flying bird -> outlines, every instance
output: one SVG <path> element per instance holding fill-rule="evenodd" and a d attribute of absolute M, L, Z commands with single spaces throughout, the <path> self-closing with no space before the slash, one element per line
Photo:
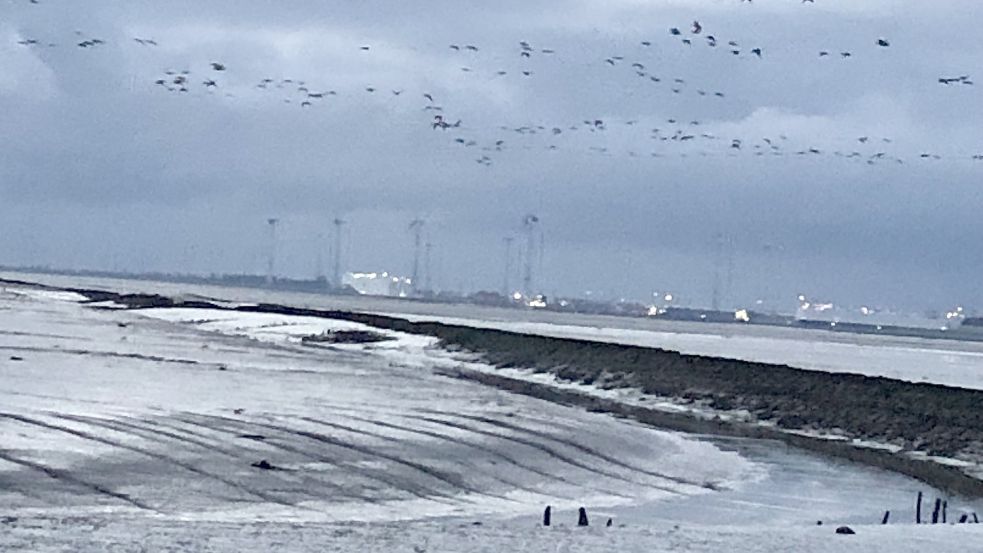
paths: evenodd
<path fill-rule="evenodd" d="M 699 34 L 701 33 L 703 28 L 701 24 L 697 21 L 694 20 L 692 24 L 692 28 L 691 30 L 693 34 Z"/>
<path fill-rule="evenodd" d="M 890 43 L 886 40 L 882 38 L 879 38 L 876 42 L 877 45 L 881 47 L 889 47 Z"/>
<path fill-rule="evenodd" d="M 762 52 L 761 48 L 755 48 L 751 50 L 752 54 L 753 54 L 760 58 L 762 57 Z"/>
<path fill-rule="evenodd" d="M 225 71 L 227 67 L 223 64 L 218 62 L 211 62 L 211 68 L 216 71 Z"/>

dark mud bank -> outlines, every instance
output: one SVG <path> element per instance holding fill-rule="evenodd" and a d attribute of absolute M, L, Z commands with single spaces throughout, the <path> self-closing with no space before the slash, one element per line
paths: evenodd
<path fill-rule="evenodd" d="M 377 328 L 437 337 L 448 349 L 472 353 L 496 367 L 530 369 L 573 382 L 594 383 L 609 387 L 633 387 L 652 397 L 674 398 L 717 411 L 743 410 L 750 414 L 750 422 L 703 417 L 632 405 L 546 385 L 463 368 L 448 372 L 449 376 L 468 379 L 526 395 L 637 420 L 657 427 L 696 433 L 776 439 L 798 447 L 904 473 L 944 490 L 971 497 L 983 497 L 983 482 L 956 467 L 910 456 L 904 452 L 917 452 L 938 457 L 983 459 L 983 391 L 893 380 L 881 377 L 808 371 L 785 366 L 690 355 L 651 348 L 536 336 L 432 322 L 414 322 L 392 317 L 360 313 L 295 308 L 269 304 L 229 307 L 202 301 L 187 303 L 162 296 L 128 296 L 109 292 L 72 289 L 94 301 L 112 301 L 133 307 L 197 307 L 330 318 L 362 323 Z M 847 441 L 831 440 L 787 433 L 791 430 L 832 431 L 847 438 L 901 446 L 902 452 L 859 447 Z"/>

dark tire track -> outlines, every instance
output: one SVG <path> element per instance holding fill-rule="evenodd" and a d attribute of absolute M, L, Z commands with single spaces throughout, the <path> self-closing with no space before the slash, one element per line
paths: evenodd
<path fill-rule="evenodd" d="M 377 433 L 367 430 L 307 417 L 298 417 L 302 420 L 316 424 L 349 432 L 360 435 L 368 436 L 390 442 L 405 443 L 408 441 L 395 438 L 392 436 Z M 529 492 L 536 493 L 540 492 L 532 490 L 514 482 L 507 481 L 497 476 L 491 474 L 485 473 L 488 478 L 503 484 L 512 489 L 518 489 Z M 479 490 L 472 487 L 464 488 L 471 493 L 492 497 L 512 502 L 516 502 L 516 500 L 501 495 Z M 470 466 L 476 470 L 480 469 L 477 465 L 469 463 Z"/>
<path fill-rule="evenodd" d="M 143 510 L 163 514 L 161 511 L 126 494 L 114 491 L 103 486 L 82 480 L 62 470 L 51 467 L 16 457 L 5 450 L 0 450 L 0 458 L 11 463 L 40 472 L 53 479 L 80 487 L 104 496 L 113 498 Z"/>
<path fill-rule="evenodd" d="M 359 466 L 341 463 L 334 459 L 308 450 L 273 441 L 268 439 L 263 443 L 284 451 L 296 454 L 311 460 L 330 465 L 340 470 L 353 472 L 369 480 L 386 485 L 392 489 L 404 492 L 420 499 L 428 500 L 450 504 L 455 504 L 453 497 L 412 483 L 396 479 L 384 472 Z M 235 435 L 251 430 L 250 425 L 255 425 L 273 429 L 293 436 L 293 432 L 280 430 L 275 427 L 213 415 L 187 413 L 182 421 L 190 424 L 194 424 L 210 430 L 216 430 Z M 206 425 L 194 420 L 195 417 L 210 420 L 217 424 L 233 426 L 234 430 L 213 426 Z"/>
<path fill-rule="evenodd" d="M 548 473 L 534 466 L 528 465 L 519 461 L 513 457 L 491 448 L 435 432 L 361 417 L 353 415 L 347 415 L 351 419 L 385 428 L 426 436 L 480 451 L 514 466 L 543 478 L 554 480 L 572 486 L 580 487 L 580 483 L 575 483 L 561 476 Z M 558 498 L 572 500 L 573 498 L 552 493 Z M 535 491 L 525 488 L 519 488 L 528 491 Z"/>
<path fill-rule="evenodd" d="M 461 489 L 473 493 L 482 494 L 480 490 L 474 489 L 460 481 L 424 465 L 405 460 L 393 455 L 389 455 L 374 451 L 369 448 L 345 442 L 320 433 L 303 430 L 293 429 L 285 426 L 251 421 L 251 425 L 305 438 L 311 440 L 356 452 L 371 458 L 377 458 L 384 459 L 409 468 L 454 489 Z M 457 497 L 444 494 L 444 497 L 453 498 Z M 458 497 L 457 501 L 464 501 Z"/>
<path fill-rule="evenodd" d="M 706 489 L 715 490 L 713 486 L 678 477 L 672 476 L 631 465 L 597 450 L 574 441 L 554 436 L 548 433 L 513 424 L 503 421 L 481 416 L 461 414 L 431 410 L 423 410 L 423 412 L 471 420 L 545 439 L 573 448 L 584 453 L 598 458 L 606 462 L 624 469 L 677 483 Z"/>
<path fill-rule="evenodd" d="M 78 430 L 50 423 L 24 416 L 8 413 L 0 413 L 0 417 L 43 428 L 76 436 L 85 439 L 143 455 L 184 469 L 189 472 L 217 481 L 242 492 L 265 501 L 291 507 L 296 507 L 292 503 L 284 501 L 263 492 L 255 490 L 221 476 L 210 473 L 190 464 L 165 455 L 98 436 Z"/>
<path fill-rule="evenodd" d="M 137 419 L 152 428 L 142 427 L 134 423 L 127 423 L 116 419 L 114 422 L 151 433 L 172 437 L 173 439 L 195 444 L 203 444 L 202 446 L 221 453 L 238 461 L 252 461 L 252 459 L 243 457 L 242 453 L 256 453 L 253 449 L 241 446 L 232 446 L 235 448 L 222 448 L 198 438 L 206 438 L 203 434 L 197 433 L 185 428 L 164 424 L 159 421 Z M 374 502 L 373 498 L 353 494 L 338 484 L 310 474 L 300 474 L 296 472 L 291 472 L 308 482 L 315 483 L 320 486 L 331 488 L 332 498 L 342 496 L 352 499 L 368 502 Z M 190 438 L 165 430 L 157 430 L 161 428 L 165 428 L 190 435 L 196 437 Z M 264 446 L 271 446 L 276 449 L 282 449 L 273 444 L 269 444 L 263 441 Z M 326 499 L 326 497 L 309 494 L 320 499 Z M 227 433 L 223 429 L 221 433 Z"/>
<path fill-rule="evenodd" d="M 676 489 L 639 482 L 618 474 L 587 465 L 550 447 L 537 442 L 520 437 L 496 433 L 464 424 L 426 416 L 407 414 L 406 417 L 467 431 L 521 444 L 541 451 L 560 461 L 591 473 L 598 474 L 636 486 L 644 486 L 678 495 L 683 493 Z"/>
<path fill-rule="evenodd" d="M 119 420 L 62 414 L 51 414 L 59 418 L 101 427 L 119 432 L 130 433 L 139 437 L 153 439 L 163 436 L 173 440 L 194 445 L 203 450 L 221 455 L 234 460 L 238 463 L 250 463 L 255 460 L 241 455 L 252 450 L 239 447 L 237 452 L 197 439 L 179 435 L 168 431 L 142 427 L 136 424 Z M 298 484 L 282 477 L 289 475 L 304 481 L 308 484 L 315 483 L 330 486 L 337 492 L 341 492 L 341 488 L 334 484 L 292 471 L 278 471 L 270 473 L 271 477 L 277 476 L 286 483 Z M 301 493 L 317 499 L 324 499 L 324 497 L 310 493 L 306 487 Z"/>

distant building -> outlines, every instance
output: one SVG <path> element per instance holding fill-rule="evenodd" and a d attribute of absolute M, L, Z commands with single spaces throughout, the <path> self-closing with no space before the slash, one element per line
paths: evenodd
<path fill-rule="evenodd" d="M 353 289 L 362 295 L 397 297 L 408 297 L 412 291 L 412 282 L 410 278 L 394 275 L 387 272 L 347 272 L 342 277 L 342 284 Z"/>
<path fill-rule="evenodd" d="M 912 314 L 873 308 L 867 306 L 855 307 L 838 306 L 831 303 L 810 301 L 800 295 L 800 304 L 795 317 L 801 323 L 823 323 L 834 327 L 838 325 L 860 325 L 881 328 L 898 327 L 919 329 L 952 330 L 959 328 L 965 319 L 962 306 L 945 313 Z"/>

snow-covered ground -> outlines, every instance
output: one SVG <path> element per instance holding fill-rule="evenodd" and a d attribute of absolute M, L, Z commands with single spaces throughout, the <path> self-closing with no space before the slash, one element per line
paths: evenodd
<path fill-rule="evenodd" d="M 366 329 L 358 324 L 314 318 L 195 309 L 98 310 L 80 304 L 74 294 L 0 286 L 0 550 L 47 551 L 79 550 L 290 551 L 497 551 L 513 548 L 524 551 L 709 551 L 868 550 L 874 546 L 913 551 L 931 547 L 949 549 L 983 538 L 983 527 L 911 527 L 914 492 L 939 493 L 909 479 L 856 465 L 828 461 L 768 442 L 711 439 L 655 430 L 612 417 L 561 406 L 442 376 L 433 370 L 455 361 L 428 338 L 381 331 L 392 339 L 368 344 L 302 344 L 301 337 L 326 331 Z M 614 528 L 571 529 L 580 505 L 587 506 L 595 523 L 614 517 Z M 536 527 L 544 505 L 553 504 L 559 526 L 549 530 Z M 859 536 L 834 536 L 833 525 L 853 524 Z M 885 509 L 892 510 L 893 526 L 875 526 Z M 954 499 L 951 513 L 976 506 Z M 251 466 L 265 459 L 275 470 Z"/>

